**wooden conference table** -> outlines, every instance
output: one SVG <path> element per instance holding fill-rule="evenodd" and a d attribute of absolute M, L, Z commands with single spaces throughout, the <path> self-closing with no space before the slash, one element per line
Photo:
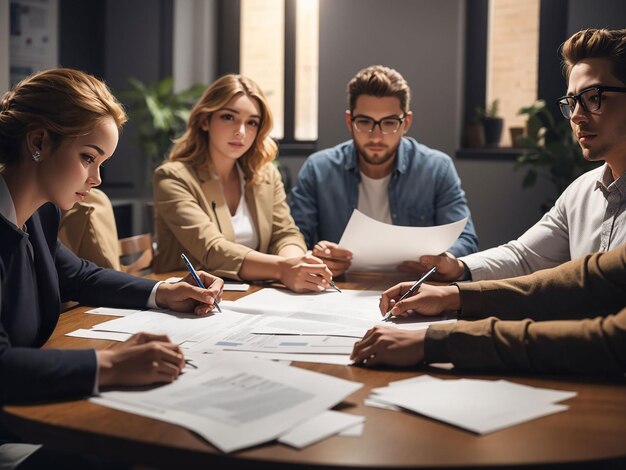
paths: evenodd
<path fill-rule="evenodd" d="M 442 378 L 459 376 L 440 370 L 369 370 L 352 366 L 298 363 L 300 367 L 363 383 L 364 387 L 347 398 L 337 409 L 366 417 L 363 435 L 357 438 L 335 436 L 301 450 L 274 443 L 269 443 L 230 454 L 224 454 L 193 433 L 181 427 L 107 408 L 82 400 L 23 406 L 5 406 L 2 417 L 15 433 L 30 442 L 38 442 L 64 449 L 85 452 L 159 468 L 287 468 L 423 468 L 434 467 L 564 465 L 571 464 L 626 469 L 626 388 L 624 384 L 576 378 L 542 378 L 514 375 L 504 377 L 518 383 L 564 390 L 575 390 L 579 395 L 565 402 L 571 408 L 567 411 L 548 416 L 483 436 L 478 436 L 443 423 L 414 414 L 390 411 L 364 406 L 363 401 L 374 387 L 386 386 L 390 381 L 402 379 L 426 372 Z M 78 307 L 62 315 L 56 331 L 45 347 L 58 348 L 93 348 L 113 347 L 113 342 L 65 337 L 65 333 L 81 328 L 88 328 L 109 318 L 83 313 L 88 308 Z M 394 277 L 377 274 L 348 274 L 346 281 L 337 283 L 340 287 L 350 289 L 384 289 L 398 280 Z M 233 300 L 245 294 L 226 291 L 223 298 Z M 248 294 L 260 288 L 253 285 Z M 480 378 L 502 378 L 481 375 Z"/>

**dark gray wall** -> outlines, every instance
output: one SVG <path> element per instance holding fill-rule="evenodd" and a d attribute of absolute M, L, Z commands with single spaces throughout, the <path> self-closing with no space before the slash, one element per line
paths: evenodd
<path fill-rule="evenodd" d="M 460 84 L 463 73 L 461 62 L 461 39 L 463 35 L 463 0 L 436 1 L 425 0 L 320 0 L 319 148 L 334 145 L 349 138 L 344 119 L 344 112 L 347 107 L 345 88 L 348 82 L 359 70 L 373 64 L 382 64 L 397 69 L 407 80 L 413 92 L 412 105 L 414 116 L 412 129 L 409 134 L 426 144 L 443 150 L 451 154 L 456 150 L 461 98 Z"/>
<path fill-rule="evenodd" d="M 626 28 L 626 3 L 622 0 L 569 0 L 568 23 L 568 37 L 581 29 L 592 28 L 608 28 L 613 29 Z"/>
<path fill-rule="evenodd" d="M 127 77 L 134 77 L 146 82 L 153 82 L 167 75 L 171 75 L 171 1 L 157 0 L 106 0 L 105 75 L 107 82 L 115 93 L 128 88 Z M 122 135 L 114 157 L 105 167 L 103 178 L 103 188 L 110 197 L 130 197 L 151 196 L 151 190 L 147 182 L 153 172 L 138 148 L 133 123 L 129 122 Z"/>

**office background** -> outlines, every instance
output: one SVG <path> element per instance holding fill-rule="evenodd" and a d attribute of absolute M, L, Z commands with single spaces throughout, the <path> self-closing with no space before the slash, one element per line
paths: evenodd
<path fill-rule="evenodd" d="M 463 129 L 474 106 L 485 103 L 485 37 L 488 0 L 320 0 L 319 38 L 319 77 L 318 150 L 350 138 L 344 120 L 346 82 L 361 68 L 377 62 L 395 68 L 403 74 L 412 88 L 413 125 L 409 135 L 456 158 L 455 163 L 468 198 L 482 249 L 504 242 L 520 234 L 540 217 L 540 205 L 552 189 L 546 181 L 529 190 L 521 190 L 522 172 L 514 172 L 511 156 L 495 153 L 469 157 L 461 153 Z M 179 89 L 197 82 L 208 83 L 224 72 L 232 72 L 233 57 L 237 57 L 236 42 L 228 20 L 236 9 L 237 0 L 56 0 L 58 4 L 58 65 L 86 70 L 106 80 L 115 93 L 128 88 L 127 78 L 132 76 L 148 82 L 173 74 Z M 550 101 L 564 93 L 565 88 L 558 63 L 557 46 L 574 32 L 587 27 L 626 27 L 626 3 L 620 0 L 541 0 L 539 52 L 539 97 Z M 133 202 L 134 214 L 120 214 L 132 222 L 120 224 L 124 232 L 137 232 L 146 229 L 146 215 L 138 209 L 151 194 L 146 182 L 147 164 L 136 143 L 134 126 L 131 121 L 123 134 L 116 155 L 104 170 L 102 188 L 115 200 Z M 9 0 L 0 0 L 0 90 L 7 90 L 9 65 L 8 40 Z M 287 148 L 281 151 L 280 161 L 295 178 L 305 156 Z"/>

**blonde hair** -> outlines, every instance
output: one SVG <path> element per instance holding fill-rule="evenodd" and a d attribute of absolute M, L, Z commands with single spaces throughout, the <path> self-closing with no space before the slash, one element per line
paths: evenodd
<path fill-rule="evenodd" d="M 614 30 L 604 29 L 586 29 L 576 33 L 565 42 L 561 47 L 562 64 L 564 76 L 568 80 L 573 66 L 582 60 L 593 58 L 603 58 L 608 59 L 612 66 L 612 70 L 615 77 L 626 84 L 626 29 L 618 29 Z"/>
<path fill-rule="evenodd" d="M 6 165 L 15 163 L 19 160 L 22 141 L 25 135 L 29 130 L 40 127 L 48 131 L 54 147 L 58 146 L 62 140 L 89 134 L 103 120 L 108 117 L 113 118 L 120 132 L 127 120 L 127 116 L 122 106 L 104 83 L 91 75 L 77 70 L 60 68 L 37 72 L 19 82 L 14 88 L 5 94 L 0 105 L 0 164 Z"/>
<path fill-rule="evenodd" d="M 201 128 L 202 123 L 215 112 L 225 107 L 228 102 L 238 95 L 245 95 L 257 101 L 261 112 L 261 120 L 256 137 L 252 145 L 239 160 L 247 185 L 255 181 L 258 175 L 258 170 L 267 163 L 275 159 L 277 152 L 277 144 L 269 135 L 272 129 L 273 121 L 272 114 L 264 94 L 258 85 L 250 79 L 240 75 L 230 74 L 218 79 L 208 87 L 191 111 L 186 131 L 182 136 L 174 141 L 174 145 L 169 155 L 168 159 L 172 161 L 183 161 L 197 167 L 205 166 L 210 170 L 210 159 L 207 159 L 210 134 Z"/>
<path fill-rule="evenodd" d="M 395 97 L 399 99 L 401 108 L 405 114 L 409 111 L 410 101 L 410 89 L 406 81 L 399 72 L 394 69 L 380 65 L 374 65 L 363 69 L 358 72 L 355 77 L 351 79 L 347 86 L 349 110 L 352 114 L 356 105 L 357 98 L 362 95 L 366 95 L 378 97 Z"/>

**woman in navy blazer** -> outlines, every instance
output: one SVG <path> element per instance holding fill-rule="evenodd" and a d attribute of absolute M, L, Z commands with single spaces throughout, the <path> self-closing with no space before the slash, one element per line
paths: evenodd
<path fill-rule="evenodd" d="M 177 284 L 160 283 L 101 268 L 76 256 L 57 240 L 61 209 L 69 209 L 100 182 L 99 168 L 115 151 L 120 129 L 126 121 L 124 110 L 104 84 L 90 75 L 70 69 L 54 69 L 37 73 L 25 79 L 3 97 L 0 108 L 0 404 L 78 397 L 92 394 L 103 386 L 148 384 L 174 381 L 185 365 L 182 351 L 166 337 L 142 333 L 134 336 L 117 348 L 102 351 L 40 349 L 55 328 L 63 301 L 76 300 L 84 304 L 132 308 L 159 307 L 204 314 L 210 311 L 221 294 L 223 281 L 204 272 L 199 273 L 208 290 L 196 287 L 191 278 Z M 9 433 L 0 427 L 0 464 L 2 460 L 3 440 L 10 439 Z"/>

